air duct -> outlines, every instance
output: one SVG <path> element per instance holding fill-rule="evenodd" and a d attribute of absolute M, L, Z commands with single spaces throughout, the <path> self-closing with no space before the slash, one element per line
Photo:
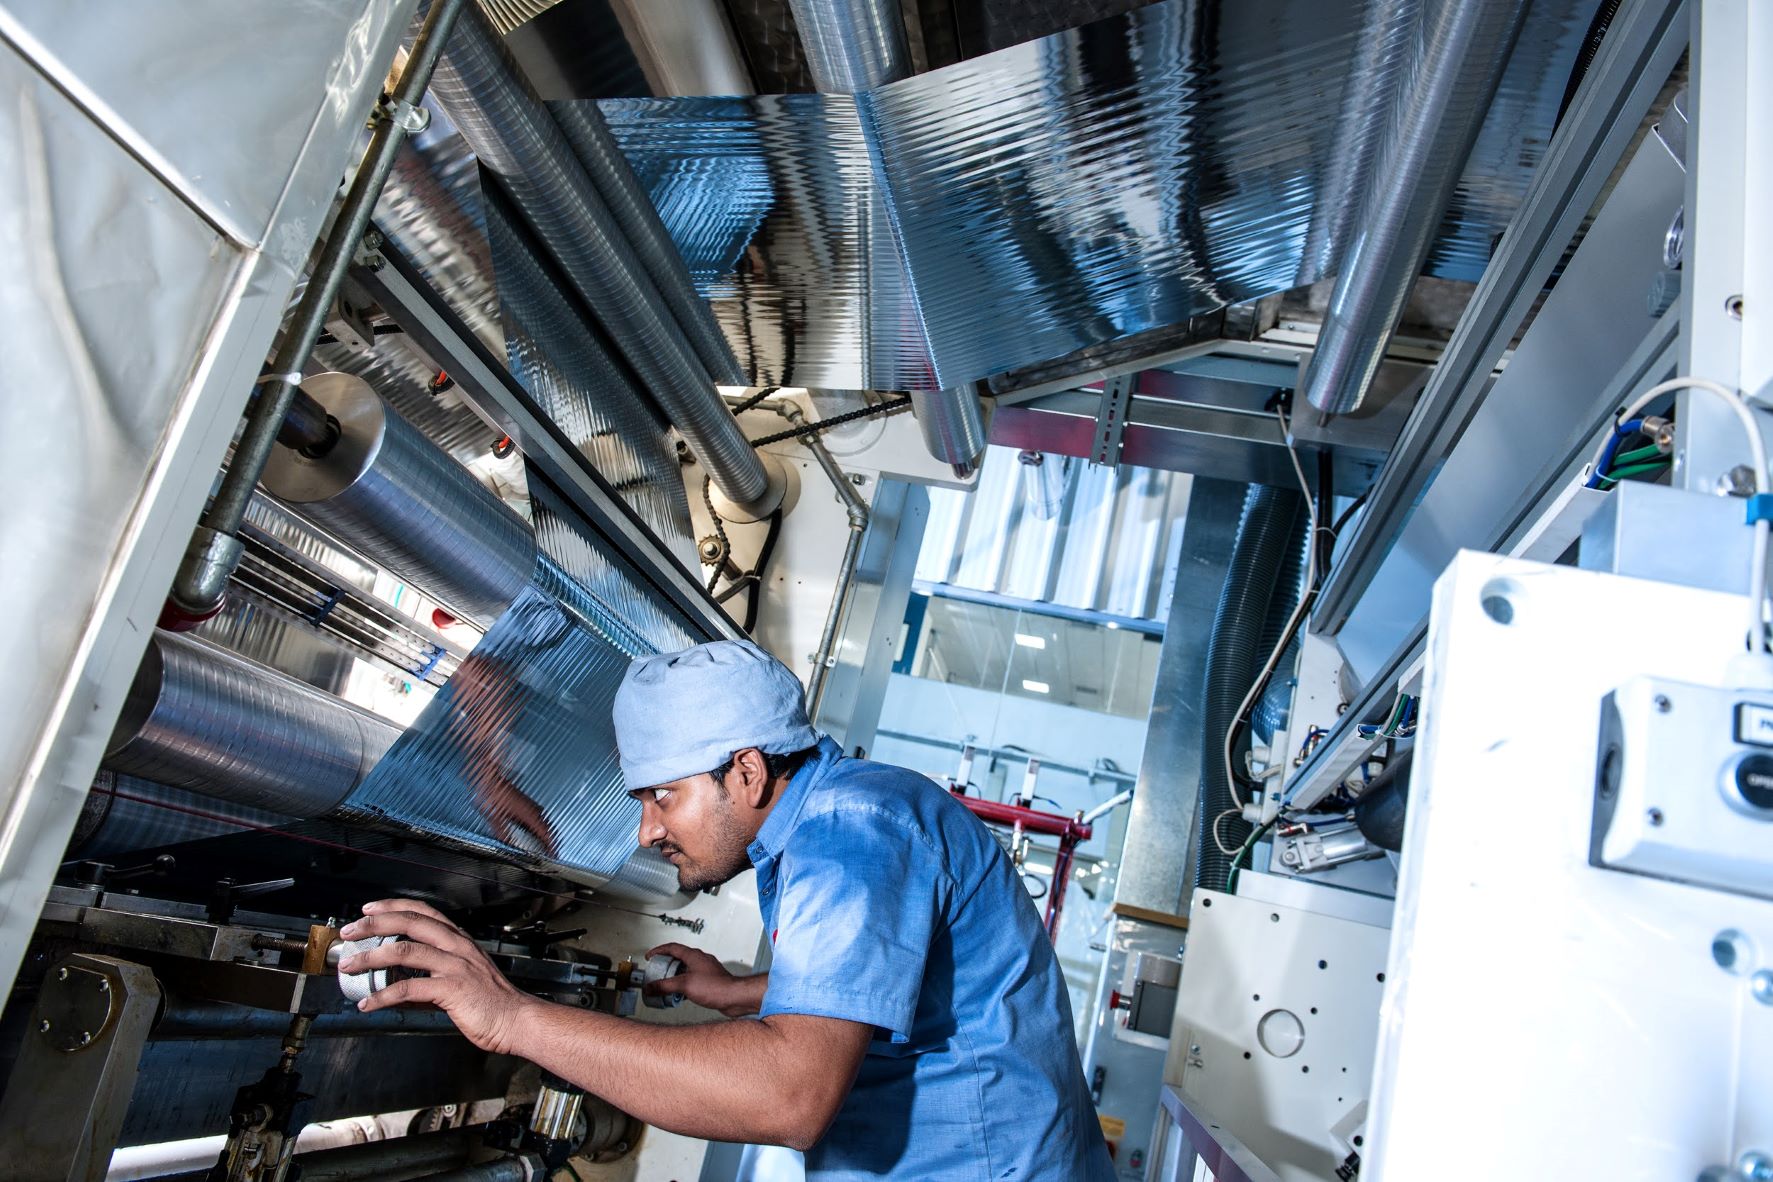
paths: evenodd
<path fill-rule="evenodd" d="M 1302 388 L 1311 406 L 1331 415 L 1357 410 L 1378 368 L 1488 110 L 1527 8 L 1526 0 L 1438 0 L 1427 7 L 1414 65 L 1403 88 L 1384 149 L 1379 153 L 1360 226 L 1342 266 Z"/>
<path fill-rule="evenodd" d="M 568 280 L 728 498 L 742 505 L 766 501 L 772 489 L 763 466 L 721 400 L 691 345 L 564 136 L 478 8 L 469 5 L 455 29 L 433 82 L 432 91 L 485 167 L 495 174 L 546 248 L 559 262 Z"/>
<path fill-rule="evenodd" d="M 822 93 L 855 94 L 907 77 L 911 72 L 910 56 L 899 0 L 791 0 L 790 5 L 816 88 Z"/>
<path fill-rule="evenodd" d="M 401 579 L 411 582 L 463 617 L 487 627 L 531 580 L 536 561 L 536 542 L 528 524 L 483 486 L 464 468 L 383 403 L 367 383 L 351 374 L 329 373 L 303 380 L 302 389 L 322 406 L 341 431 L 336 445 L 316 459 L 288 449 L 277 449 L 261 480 L 267 491 Z"/>

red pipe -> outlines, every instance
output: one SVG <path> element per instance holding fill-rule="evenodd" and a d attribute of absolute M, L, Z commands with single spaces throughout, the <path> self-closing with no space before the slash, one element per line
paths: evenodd
<path fill-rule="evenodd" d="M 1092 834 L 1092 826 L 1065 815 L 1051 813 L 955 793 L 956 798 L 973 813 L 986 823 L 1013 826 L 1019 822 L 1026 831 L 1068 839 L 1074 842 L 1088 841 Z"/>

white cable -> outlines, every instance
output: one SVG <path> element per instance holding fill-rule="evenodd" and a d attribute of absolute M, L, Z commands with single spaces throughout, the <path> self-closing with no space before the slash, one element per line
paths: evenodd
<path fill-rule="evenodd" d="M 1216 815 L 1213 821 L 1211 830 L 1214 843 L 1222 854 L 1231 857 L 1235 857 L 1239 850 L 1226 845 L 1220 835 L 1220 823 L 1226 816 L 1241 815 L 1241 809 L 1227 809 Z"/>
<path fill-rule="evenodd" d="M 1318 529 L 1317 507 L 1292 440 L 1284 409 L 1277 405 L 1276 412 L 1282 436 L 1303 495 L 1306 500 L 1310 523 L 1305 560 L 1307 580 L 1298 602 L 1281 635 L 1281 640 L 1269 655 L 1235 714 L 1232 725 L 1225 734 L 1222 755 L 1229 792 L 1240 813 L 1244 807 L 1234 773 L 1233 738 L 1238 724 L 1251 708 L 1259 688 L 1263 686 L 1277 664 L 1307 605 L 1316 586 L 1316 545 Z M 1215 819 L 1215 841 L 1218 841 Z M 1221 845 L 1222 852 L 1231 853 Z"/>
<path fill-rule="evenodd" d="M 1133 799 L 1134 789 L 1126 789 L 1083 814 L 1079 821 L 1085 824 L 1091 823 L 1122 805 L 1129 802 Z"/>
<path fill-rule="evenodd" d="M 1655 385 L 1629 403 L 1617 420 L 1621 423 L 1631 420 L 1655 400 L 1674 391 L 1690 389 L 1712 394 L 1729 406 L 1745 433 L 1753 462 L 1756 494 L 1769 493 L 1768 459 L 1765 443 L 1752 411 L 1739 393 L 1713 381 L 1695 378 L 1676 378 Z M 1755 521 L 1751 560 L 1747 648 L 1757 654 L 1763 651 L 1763 607 L 1766 591 L 1766 565 L 1769 537 L 1769 521 Z M 1606 448 L 1604 439 L 1590 468 L 1597 471 Z"/>

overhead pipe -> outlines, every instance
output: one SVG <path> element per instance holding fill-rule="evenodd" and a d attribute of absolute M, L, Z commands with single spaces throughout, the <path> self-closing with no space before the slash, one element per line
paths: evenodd
<path fill-rule="evenodd" d="M 465 0 L 437 0 L 426 16 L 391 98 L 377 108 L 374 132 L 279 347 L 235 447 L 226 474 L 193 535 L 169 595 L 167 623 L 187 627 L 217 614 L 230 578 L 244 551 L 239 535 L 252 494 L 296 400 L 300 372 L 315 347 L 406 135 L 425 126 L 425 113 L 419 105 L 461 11 L 474 7 Z"/>
<path fill-rule="evenodd" d="M 791 7 L 815 85 L 821 93 L 856 94 L 906 78 L 913 72 L 899 0 L 791 0 Z M 912 391 L 913 411 L 931 455 L 948 464 L 962 480 L 971 475 L 986 443 L 982 404 L 975 390 L 969 384 L 936 391 Z"/>
<path fill-rule="evenodd" d="M 683 258 L 594 101 L 551 103 L 549 108 L 600 195 L 713 382 L 725 385 L 745 385 L 746 379 L 731 346 L 719 328 L 708 303 L 697 290 Z"/>
<path fill-rule="evenodd" d="M 1346 414 L 1358 409 L 1376 373 L 1489 108 L 1527 7 L 1526 0 L 1439 0 L 1428 5 L 1414 66 L 1402 91 L 1394 119 L 1367 188 L 1368 201 L 1349 254 L 1342 267 L 1302 387 L 1309 404 L 1326 414 Z"/>
<path fill-rule="evenodd" d="M 559 261 L 568 280 L 696 454 L 721 492 L 737 505 L 760 505 L 775 492 L 761 462 L 720 398 L 691 345 L 559 127 L 477 7 L 464 15 L 439 67 L 433 93 L 484 166 L 495 174 L 546 248 Z"/>

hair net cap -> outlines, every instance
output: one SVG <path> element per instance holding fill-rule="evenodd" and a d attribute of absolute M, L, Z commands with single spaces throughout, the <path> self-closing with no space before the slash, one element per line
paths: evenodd
<path fill-rule="evenodd" d="M 769 754 L 791 753 L 815 746 L 820 738 L 807 719 L 802 688 L 797 678 L 780 662 L 750 641 L 717 641 L 674 652 L 643 657 L 632 662 L 617 692 L 612 710 L 622 772 L 629 789 L 651 787 L 712 770 L 726 762 L 736 751 L 752 747 Z"/>

